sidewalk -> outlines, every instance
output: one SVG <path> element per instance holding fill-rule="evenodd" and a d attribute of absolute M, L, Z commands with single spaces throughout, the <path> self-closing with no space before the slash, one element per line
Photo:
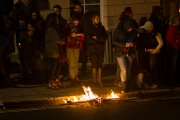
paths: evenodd
<path fill-rule="evenodd" d="M 75 88 L 69 87 L 68 86 L 69 84 L 70 86 L 70 81 L 63 81 L 63 82 L 67 87 L 59 90 L 55 90 L 47 89 L 47 85 L 16 85 L 15 87 L 5 88 L 0 89 L 0 104 L 15 106 L 21 105 L 25 105 L 46 106 L 64 104 L 63 100 L 69 98 L 73 98 L 74 95 L 78 98 L 84 94 L 85 94 L 82 88 L 80 87 Z M 104 72 L 103 77 L 104 88 L 93 87 L 90 77 L 90 71 L 87 72 L 86 76 L 85 76 L 81 79 L 85 87 L 89 86 L 94 94 L 95 94 L 105 99 L 107 95 L 111 93 L 111 90 L 115 93 L 120 97 L 120 99 L 140 98 L 159 97 L 168 97 L 176 95 L 179 95 L 180 91 L 180 88 L 171 88 L 164 83 L 163 82 L 161 83 L 160 81 L 158 88 L 155 90 L 149 90 L 135 91 L 127 93 L 121 93 L 121 88 L 117 86 L 114 86 L 113 84 L 115 77 L 115 69 L 113 68 L 107 68 L 102 71 Z M 11 77 L 15 77 L 19 74 L 12 74 Z"/>

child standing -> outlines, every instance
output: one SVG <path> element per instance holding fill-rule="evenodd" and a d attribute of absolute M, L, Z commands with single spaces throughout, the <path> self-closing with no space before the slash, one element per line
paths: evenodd
<path fill-rule="evenodd" d="M 78 71 L 79 63 L 78 65 L 80 51 L 82 48 L 82 42 L 84 39 L 84 35 L 81 28 L 79 24 L 80 18 L 81 17 L 77 14 L 73 14 L 71 18 L 71 22 L 67 24 L 64 28 L 63 33 L 66 38 L 67 42 L 66 43 L 67 51 L 67 55 L 69 62 L 69 70 L 71 81 L 71 86 L 74 86 L 81 85 L 80 81 L 78 77 Z"/>

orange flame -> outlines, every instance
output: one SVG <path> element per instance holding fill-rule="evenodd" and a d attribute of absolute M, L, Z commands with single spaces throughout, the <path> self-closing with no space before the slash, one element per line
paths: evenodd
<path fill-rule="evenodd" d="M 111 95 L 107 97 L 107 99 L 114 98 L 118 98 L 120 97 L 111 90 Z"/>
<path fill-rule="evenodd" d="M 87 87 L 84 86 L 82 87 L 85 93 L 85 94 L 81 96 L 79 100 L 78 99 L 76 96 L 73 96 L 73 100 L 72 100 L 69 98 L 67 98 L 67 100 L 63 100 L 66 104 L 68 100 L 69 102 L 70 101 L 74 102 L 83 101 L 91 100 L 97 98 L 98 98 L 98 96 L 92 92 L 90 87 L 89 86 Z"/>

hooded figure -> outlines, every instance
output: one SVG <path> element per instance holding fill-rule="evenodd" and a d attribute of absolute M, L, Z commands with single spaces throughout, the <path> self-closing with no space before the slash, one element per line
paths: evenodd
<path fill-rule="evenodd" d="M 120 76 L 122 83 L 123 90 L 124 92 L 128 92 L 129 91 L 129 87 L 130 71 L 131 66 L 133 58 L 132 56 L 135 51 L 135 46 L 136 42 L 137 34 L 136 30 L 134 28 L 134 24 L 132 20 L 130 19 L 129 19 L 124 23 L 123 28 L 124 29 L 120 28 L 123 26 L 118 26 L 115 31 L 113 38 L 113 44 L 115 45 L 115 49 L 114 53 L 117 59 L 118 63 L 120 67 Z"/>

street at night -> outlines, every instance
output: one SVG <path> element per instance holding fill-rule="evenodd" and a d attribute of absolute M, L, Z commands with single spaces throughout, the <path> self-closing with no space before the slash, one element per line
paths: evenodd
<path fill-rule="evenodd" d="M 59 120 L 57 119 L 64 120 L 179 120 L 180 118 L 180 99 L 178 98 L 171 98 L 167 99 L 156 99 L 152 100 L 148 99 L 138 100 L 129 101 L 113 102 L 106 103 L 103 105 L 99 107 L 95 106 L 75 106 L 77 105 L 69 106 L 54 106 L 50 107 L 32 108 L 22 109 L 6 110 L 0 110 L 0 119 L 3 120 L 37 120 L 41 119 L 46 120 Z"/>

